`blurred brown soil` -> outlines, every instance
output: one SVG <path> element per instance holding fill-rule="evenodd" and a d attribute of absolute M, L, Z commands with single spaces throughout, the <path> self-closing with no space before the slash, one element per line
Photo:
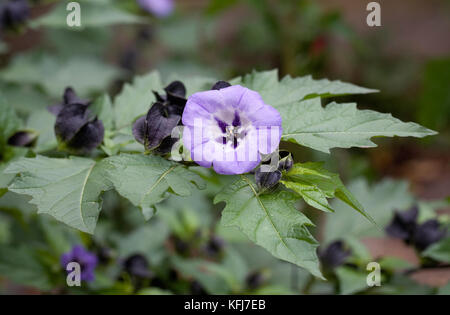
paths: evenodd
<path fill-rule="evenodd" d="M 383 176 L 387 176 L 404 179 L 410 182 L 412 191 L 419 199 L 441 199 L 450 196 L 450 150 L 444 149 L 430 148 L 402 141 L 402 145 L 394 141 L 387 145 L 381 145 L 377 148 L 370 151 L 370 157 L 371 163 L 377 172 Z"/>
<path fill-rule="evenodd" d="M 369 251 L 374 259 L 385 257 L 396 257 L 411 263 L 413 267 L 417 268 L 419 265 L 419 259 L 413 248 L 408 246 L 398 239 L 388 238 L 364 238 L 362 241 Z M 433 287 L 441 287 L 450 282 L 450 268 L 446 268 L 420 269 L 409 274 L 409 277 L 417 283 Z"/>

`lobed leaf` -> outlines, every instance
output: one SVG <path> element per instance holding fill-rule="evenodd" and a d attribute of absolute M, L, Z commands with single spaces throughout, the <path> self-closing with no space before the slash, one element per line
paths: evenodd
<path fill-rule="evenodd" d="M 311 76 L 307 76 L 294 78 L 287 76 L 280 81 L 278 79 L 278 70 L 258 72 L 254 71 L 246 76 L 232 80 L 232 84 L 240 84 L 254 90 L 258 91 L 266 103 L 278 109 L 279 106 L 308 98 L 319 96 L 324 97 L 336 96 L 352 94 L 364 94 L 377 92 L 377 90 L 369 89 L 357 86 L 352 84 L 339 81 L 329 81 L 328 79 L 314 80 Z"/>
<path fill-rule="evenodd" d="M 214 199 L 214 203 L 226 202 L 226 206 L 222 213 L 221 223 L 225 226 L 236 226 L 254 242 L 267 250 L 276 257 L 295 264 L 306 269 L 317 277 L 323 278 L 319 268 L 319 264 L 316 252 L 318 244 L 306 227 L 313 224 L 309 219 L 294 207 L 294 203 L 297 199 L 292 193 L 285 191 L 279 191 L 275 193 L 259 195 L 255 184 L 244 175 L 238 181 L 222 190 Z"/>
<path fill-rule="evenodd" d="M 150 219 L 155 212 L 155 205 L 166 198 L 168 191 L 180 196 L 189 196 L 192 190 L 197 187 L 203 190 L 204 182 L 200 176 L 181 165 L 167 160 L 161 157 L 152 155 L 142 155 L 123 154 L 111 157 L 104 160 L 109 166 L 106 172 L 106 176 L 111 182 L 120 195 L 126 198 L 141 209 L 146 219 Z"/>
<path fill-rule="evenodd" d="M 18 175 L 9 186 L 10 191 L 20 194 L 30 195 L 33 199 L 29 202 L 36 205 L 39 213 L 47 213 L 63 223 L 87 233 L 93 233 L 101 209 L 102 201 L 100 196 L 102 192 L 110 189 L 110 185 L 103 176 L 104 164 L 85 158 L 73 157 L 66 159 L 48 158 L 41 155 L 34 158 L 22 158 L 11 163 L 3 172 Z"/>
<path fill-rule="evenodd" d="M 114 105 L 114 109 L 115 125 L 118 130 L 131 125 L 135 119 L 147 113 L 152 104 L 156 100 L 152 92 L 161 90 L 163 87 L 160 76 L 158 72 L 152 72 L 144 76 L 136 76 L 132 84 L 125 84 L 120 94 L 115 98 Z"/>
<path fill-rule="evenodd" d="M 60 98 L 62 93 L 67 86 L 71 86 L 76 90 L 78 94 L 84 96 L 104 90 L 120 72 L 116 67 L 105 63 L 102 60 L 84 56 L 77 56 L 69 59 L 42 53 L 31 52 L 19 55 L 13 59 L 11 63 L 5 68 L 0 71 L 0 78 L 6 82 L 15 83 L 20 85 L 29 84 L 43 88 L 48 95 L 56 98 Z"/>
<path fill-rule="evenodd" d="M 284 105 L 278 108 L 283 119 L 283 132 L 282 139 L 286 141 L 292 141 L 305 146 L 327 153 L 333 148 L 341 148 L 360 147 L 364 148 L 375 147 L 375 143 L 371 141 L 371 137 L 378 137 L 382 136 L 387 137 L 399 136 L 406 137 L 423 137 L 436 134 L 435 132 L 412 122 L 406 123 L 395 118 L 390 114 L 379 113 L 371 110 L 358 110 L 355 103 L 342 104 L 332 103 L 323 108 L 321 105 L 320 97 L 308 100 Z"/>

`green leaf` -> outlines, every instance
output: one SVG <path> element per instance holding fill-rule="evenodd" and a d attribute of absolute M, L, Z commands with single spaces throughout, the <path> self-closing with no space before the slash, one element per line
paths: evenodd
<path fill-rule="evenodd" d="M 28 118 L 26 126 L 27 128 L 36 132 L 38 136 L 34 149 L 35 152 L 44 152 L 53 149 L 57 147 L 57 140 L 55 134 L 54 127 L 56 119 L 56 116 L 52 114 L 46 109 L 40 109 L 32 112 Z"/>
<path fill-rule="evenodd" d="M 121 129 L 132 124 L 135 119 L 147 113 L 152 104 L 156 100 L 152 92 L 153 91 L 160 91 L 163 87 L 160 76 L 158 72 L 152 72 L 144 76 L 136 76 L 132 84 L 125 84 L 120 94 L 115 98 L 114 105 L 114 109 L 116 129 Z"/>
<path fill-rule="evenodd" d="M 239 0 L 230 0 L 226 1 L 218 0 L 211 0 L 206 10 L 208 14 L 214 15 L 226 10 L 227 9 L 233 6 L 238 3 Z"/>
<path fill-rule="evenodd" d="M 401 270 L 405 270 L 409 268 L 413 268 L 415 266 L 410 262 L 405 260 L 397 257 L 391 257 L 387 256 L 389 257 L 382 257 L 379 261 L 379 265 L 380 263 L 381 270 L 388 270 L 392 272 L 398 271 Z"/>
<path fill-rule="evenodd" d="M 111 1 L 107 0 L 86 1 L 80 0 L 81 13 L 81 26 L 80 28 L 74 27 L 69 27 L 66 20 L 68 15 L 71 12 L 66 10 L 67 5 L 70 1 L 63 1 L 53 9 L 50 13 L 31 22 L 31 27 L 38 27 L 42 26 L 46 27 L 65 28 L 75 31 L 87 27 L 103 27 L 118 24 L 142 23 L 143 19 L 115 7 Z"/>
<path fill-rule="evenodd" d="M 74 157 L 67 159 L 48 158 L 43 156 L 38 156 L 34 158 L 22 158 L 10 164 L 4 173 L 19 174 L 9 186 L 9 190 L 13 192 L 32 196 L 30 203 L 37 205 L 38 213 L 46 213 L 74 228 L 89 233 L 93 233 L 101 207 L 102 202 L 100 196 L 102 192 L 110 188 L 103 175 L 103 163 L 84 158 Z"/>
<path fill-rule="evenodd" d="M 309 162 L 307 163 L 299 163 L 295 164 L 282 181 L 285 186 L 293 190 L 297 193 L 311 206 L 324 211 L 332 212 L 333 210 L 328 203 L 327 199 L 335 197 L 343 201 L 364 216 L 370 221 L 374 223 L 373 219 L 365 212 L 362 206 L 352 194 L 344 185 L 337 174 L 332 173 L 323 168 L 323 162 Z"/>
<path fill-rule="evenodd" d="M 395 118 L 390 114 L 384 114 L 369 110 L 358 110 L 355 103 L 342 104 L 332 103 L 323 108 L 319 97 L 313 99 L 284 105 L 278 108 L 283 119 L 283 134 L 282 139 L 286 141 L 291 141 L 329 154 L 331 148 L 343 148 L 358 147 L 367 148 L 377 146 L 371 140 L 372 137 L 379 137 L 383 136 L 388 137 L 398 136 L 407 137 L 423 137 L 437 133 L 413 122 L 405 123 Z"/>
<path fill-rule="evenodd" d="M 43 290 L 50 290 L 52 287 L 48 275 L 48 271 L 45 270 L 36 257 L 36 256 L 29 246 L 22 246 L 18 248 L 7 247 L 5 246 L 0 246 L 0 273 L 1 275 L 18 284 L 30 286 Z"/>
<path fill-rule="evenodd" d="M 72 86 L 80 96 L 85 97 L 92 93 L 104 90 L 112 80 L 120 74 L 119 70 L 115 67 L 105 63 L 99 58 L 95 58 L 83 56 L 77 56 L 70 59 L 35 52 L 19 55 L 14 58 L 11 64 L 5 69 L 0 72 L 0 78 L 7 82 L 16 83 L 21 85 L 26 84 L 31 84 L 42 87 L 49 95 L 60 99 L 66 86 Z"/>
<path fill-rule="evenodd" d="M 153 220 L 151 223 L 143 225 L 135 229 L 125 236 L 121 234 L 115 234 L 108 236 L 117 243 L 117 250 L 120 257 L 127 257 L 134 254 L 139 253 L 146 256 L 152 264 L 156 264 L 158 260 L 164 253 L 164 244 L 171 231 L 164 223 L 159 220 Z"/>
<path fill-rule="evenodd" d="M 142 155 L 123 154 L 108 158 L 103 161 L 109 165 L 106 175 L 119 193 L 141 209 L 146 219 L 150 219 L 155 212 L 155 205 L 166 198 L 168 191 L 180 196 L 189 196 L 192 190 L 197 187 L 203 190 L 204 182 L 200 176 L 181 165 L 167 160 L 159 156 L 147 155 Z"/>
<path fill-rule="evenodd" d="M 266 103 L 278 109 L 280 105 L 287 104 L 316 96 L 325 97 L 353 94 L 364 94 L 376 92 L 378 91 L 357 86 L 352 84 L 339 81 L 330 81 L 326 79 L 316 80 L 309 76 L 294 78 L 287 76 L 280 81 L 278 79 L 278 70 L 258 72 L 254 71 L 246 76 L 232 80 L 232 84 L 241 84 L 251 89 L 259 92 Z"/>
<path fill-rule="evenodd" d="M 0 94 L 0 151 L 1 153 L 8 140 L 10 136 L 11 136 L 19 129 L 21 125 L 21 121 L 17 116 L 15 112 L 13 107 L 9 105 L 4 97 Z"/>
<path fill-rule="evenodd" d="M 174 256 L 170 260 L 175 267 L 183 276 L 197 280 L 205 289 L 210 294 L 230 294 L 230 284 L 227 278 L 234 276 L 228 272 L 225 268 L 215 263 L 199 259 L 184 259 L 180 257 Z"/>
<path fill-rule="evenodd" d="M 379 226 L 386 226 L 391 219 L 394 210 L 400 210 L 409 208 L 413 204 L 413 199 L 409 191 L 408 183 L 403 181 L 397 181 L 389 179 L 384 180 L 376 185 L 370 187 L 366 180 L 360 179 L 352 182 L 348 186 L 350 191 L 357 196 L 367 213 L 376 221 Z M 328 214 L 325 223 L 324 238 L 326 243 L 339 239 L 344 239 L 348 237 L 374 237 L 383 236 L 384 232 L 360 216 L 355 216 L 353 212 L 342 202 L 335 200 L 330 204 L 336 212 Z"/>
<path fill-rule="evenodd" d="M 226 188 L 215 197 L 214 203 L 226 202 L 226 206 L 222 213 L 221 223 L 226 226 L 237 226 L 254 242 L 267 250 L 276 257 L 288 261 L 306 269 L 316 276 L 322 278 L 316 252 L 317 242 L 307 229 L 307 225 L 313 225 L 309 219 L 294 207 L 295 196 L 287 191 L 280 191 L 276 193 L 259 195 L 255 184 L 244 175 L 239 180 Z"/>
<path fill-rule="evenodd" d="M 450 237 L 448 237 L 434 244 L 425 250 L 423 253 L 424 256 L 429 257 L 436 260 L 441 262 L 450 263 Z"/>
<path fill-rule="evenodd" d="M 364 272 L 356 270 L 352 268 L 343 266 L 336 268 L 335 272 L 337 277 L 339 281 L 339 287 L 340 293 L 345 295 L 352 294 L 362 291 L 368 288 L 367 281 L 366 283 L 367 276 Z"/>
<path fill-rule="evenodd" d="M 0 82 L 0 90 L 6 99 L 8 104 L 21 116 L 27 116 L 35 110 L 38 109 L 44 109 L 52 103 L 50 99 L 41 91 L 37 88 L 30 86 L 19 84 Z"/>
<path fill-rule="evenodd" d="M 89 107 L 92 112 L 97 115 L 98 119 L 101 120 L 106 130 L 110 130 L 113 129 L 114 119 L 114 114 L 113 112 L 111 99 L 108 94 L 105 94 L 95 100 L 93 104 Z"/>
<path fill-rule="evenodd" d="M 139 295 L 173 295 L 173 293 L 167 290 L 165 290 L 155 287 L 148 287 L 150 288 L 145 288 L 140 290 L 135 294 Z"/>
<path fill-rule="evenodd" d="M 6 218 L 5 217 L 0 215 L 0 245 L 8 244 L 10 241 L 12 237 L 11 228 L 11 221 Z"/>

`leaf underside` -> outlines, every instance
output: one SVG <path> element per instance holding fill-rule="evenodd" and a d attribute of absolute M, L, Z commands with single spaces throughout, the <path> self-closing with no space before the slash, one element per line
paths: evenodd
<path fill-rule="evenodd" d="M 341 200 L 367 218 L 370 222 L 375 223 L 371 216 L 366 213 L 363 207 L 348 189 L 344 185 L 337 174 L 332 173 L 325 169 L 322 162 L 309 162 L 305 163 L 296 163 L 293 167 L 283 178 L 282 182 L 287 188 L 291 189 L 301 196 L 307 204 L 315 208 L 328 212 L 334 212 L 326 199 L 335 197 Z"/>

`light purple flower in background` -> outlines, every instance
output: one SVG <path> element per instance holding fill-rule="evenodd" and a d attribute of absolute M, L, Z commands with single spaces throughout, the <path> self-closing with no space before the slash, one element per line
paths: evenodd
<path fill-rule="evenodd" d="M 255 168 L 261 161 L 260 154 L 269 154 L 277 150 L 281 137 L 281 126 L 282 120 L 278 111 L 265 103 L 258 93 L 239 85 L 232 86 L 222 85 L 213 90 L 193 94 L 188 100 L 182 116 L 182 122 L 184 126 L 183 139 L 184 146 L 190 150 L 192 160 L 201 166 L 208 168 L 212 166 L 217 173 L 226 175 L 247 173 Z"/>
<path fill-rule="evenodd" d="M 159 17 L 166 17 L 170 15 L 173 11 L 174 7 L 174 0 L 137 0 L 138 3 L 142 8 L 148 12 L 153 14 Z"/>
<path fill-rule="evenodd" d="M 90 252 L 85 249 L 80 245 L 75 245 L 71 250 L 71 251 L 66 253 L 61 256 L 61 265 L 65 271 L 67 266 L 70 262 L 76 262 L 80 264 L 81 275 L 80 276 L 81 280 L 89 282 L 93 281 L 95 278 L 94 271 L 97 265 L 98 261 L 96 255 Z"/>

